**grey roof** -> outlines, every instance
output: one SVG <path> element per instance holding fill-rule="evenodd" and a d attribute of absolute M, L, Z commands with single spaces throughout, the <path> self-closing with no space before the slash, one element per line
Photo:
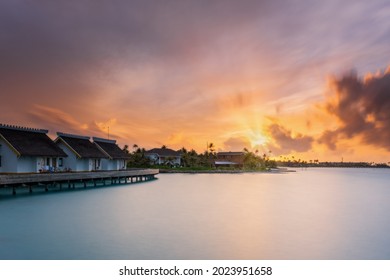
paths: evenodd
<path fill-rule="evenodd" d="M 115 140 L 104 139 L 102 138 L 93 137 L 94 142 L 98 147 L 99 148 L 111 158 L 114 159 L 129 159 L 131 158 L 129 154 L 125 152 L 117 145 Z"/>
<path fill-rule="evenodd" d="M 55 141 L 56 142 L 62 141 L 63 142 L 67 145 L 74 151 L 76 152 L 78 157 L 85 158 L 108 158 L 108 156 L 103 153 L 94 143 L 90 142 L 90 137 L 84 136 L 75 135 L 62 133 L 63 132 L 59 132 L 57 133 L 58 137 Z"/>
<path fill-rule="evenodd" d="M 59 157 L 67 157 L 66 153 L 53 142 L 47 135 L 47 130 L 29 128 L 16 126 L 4 125 L 0 125 L 0 133 L 1 137 L 5 139 L 12 147 L 19 156 L 36 156 Z"/>
<path fill-rule="evenodd" d="M 217 155 L 220 156 L 237 156 L 244 155 L 244 152 L 218 152 Z"/>
<path fill-rule="evenodd" d="M 157 155 L 162 156 L 169 157 L 167 156 L 177 157 L 181 156 L 181 152 L 172 150 L 173 149 L 165 148 L 156 148 L 146 151 L 146 154 L 159 154 Z"/>

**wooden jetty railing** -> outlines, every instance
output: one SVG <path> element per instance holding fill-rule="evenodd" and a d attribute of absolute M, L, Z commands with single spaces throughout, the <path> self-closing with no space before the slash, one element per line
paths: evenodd
<path fill-rule="evenodd" d="M 27 187 L 31 193 L 33 188 L 45 186 L 45 191 L 48 191 L 49 186 L 62 188 L 64 184 L 68 186 L 68 188 L 75 188 L 75 183 L 81 183 L 85 188 L 90 184 L 94 185 L 92 186 L 111 184 L 132 183 L 146 181 L 155 179 L 155 175 L 159 173 L 159 169 L 135 169 L 133 170 L 109 171 L 87 172 L 52 173 L 30 174 L 22 174 L 0 175 L 0 188 L 11 188 L 13 194 L 16 194 L 16 188 L 25 188 Z"/>

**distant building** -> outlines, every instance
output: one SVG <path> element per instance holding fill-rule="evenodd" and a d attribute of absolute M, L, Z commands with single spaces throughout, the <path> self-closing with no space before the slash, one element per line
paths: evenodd
<path fill-rule="evenodd" d="M 57 133 L 58 137 L 54 142 L 69 156 L 64 160 L 64 168 L 74 171 L 93 171 L 102 170 L 102 159 L 108 159 L 109 157 L 98 148 L 95 144 L 90 141 L 90 137 L 86 136 L 82 136 L 69 134 L 59 132 Z"/>
<path fill-rule="evenodd" d="M 6 125 L 0 125 L 0 172 L 5 173 L 23 173 L 49 171 L 62 170 L 65 159 L 68 155 L 60 148 L 47 136 L 48 130 L 37 129 Z"/>
<path fill-rule="evenodd" d="M 103 139 L 104 138 L 93 137 L 94 144 L 109 158 L 102 159 L 101 164 L 103 170 L 117 170 L 126 169 L 127 160 L 130 160 L 130 155 L 122 150 L 117 144 L 115 140 Z"/>
<path fill-rule="evenodd" d="M 181 164 L 181 152 L 172 150 L 173 149 L 165 148 L 155 148 L 150 150 L 146 151 L 145 156 L 149 158 L 150 162 L 155 165 L 163 165 L 180 166 Z"/>
<path fill-rule="evenodd" d="M 218 152 L 214 163 L 216 167 L 241 167 L 243 166 L 244 158 L 244 152 Z"/>

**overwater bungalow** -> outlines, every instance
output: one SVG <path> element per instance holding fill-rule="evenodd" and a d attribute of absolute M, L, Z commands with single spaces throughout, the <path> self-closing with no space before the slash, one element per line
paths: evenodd
<path fill-rule="evenodd" d="M 108 159 L 109 157 L 98 148 L 95 144 L 90 141 L 90 137 L 63 133 L 61 132 L 56 133 L 58 136 L 54 142 L 66 153 L 68 157 L 64 159 L 64 165 L 67 170 L 76 171 L 95 171 L 102 170 L 102 159 Z"/>
<path fill-rule="evenodd" d="M 48 130 L 39 129 L 0 124 L 0 173 L 25 173 L 61 170 L 68 155 L 47 136 Z"/>
<path fill-rule="evenodd" d="M 93 141 L 96 146 L 108 157 L 101 160 L 102 170 L 119 170 L 126 169 L 127 160 L 131 158 L 129 154 L 125 152 L 116 144 L 116 140 L 107 139 L 95 137 L 93 137 Z"/>

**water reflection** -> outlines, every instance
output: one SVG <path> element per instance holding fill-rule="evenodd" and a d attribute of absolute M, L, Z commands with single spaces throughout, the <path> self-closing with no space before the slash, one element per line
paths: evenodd
<path fill-rule="evenodd" d="M 35 196 L 0 201 L 0 247 L 0 258 L 5 259 L 390 259 L 390 242 L 386 235 L 390 231 L 389 204 L 390 190 L 387 185 L 390 175 L 389 170 L 363 169 L 308 169 L 288 174 L 201 174 L 197 175 L 175 174 L 159 174 L 159 180 L 142 184 L 100 189 L 86 192 L 69 192 L 46 196 Z"/>

